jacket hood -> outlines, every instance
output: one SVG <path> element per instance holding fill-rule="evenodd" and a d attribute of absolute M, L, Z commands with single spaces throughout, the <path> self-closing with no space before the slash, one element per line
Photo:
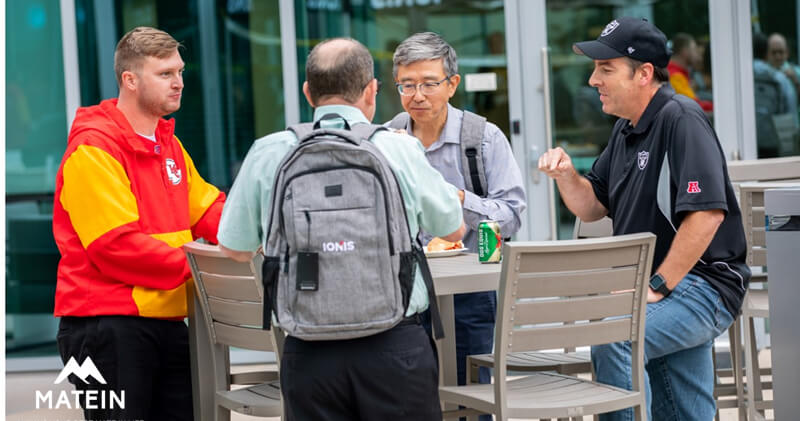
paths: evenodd
<path fill-rule="evenodd" d="M 125 116 L 117 107 L 117 98 L 104 100 L 98 105 L 78 108 L 68 138 L 68 144 L 74 141 L 81 133 L 92 132 L 112 141 L 129 150 L 144 152 L 152 152 L 152 143 L 138 135 L 133 129 Z M 171 138 L 174 134 L 174 119 L 166 120 L 162 118 L 158 122 L 155 133 L 157 140 Z"/>

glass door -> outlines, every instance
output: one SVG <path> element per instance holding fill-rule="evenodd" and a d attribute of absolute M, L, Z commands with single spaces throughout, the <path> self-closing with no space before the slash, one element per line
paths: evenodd
<path fill-rule="evenodd" d="M 554 184 L 536 169 L 538 157 L 548 148 L 559 146 L 567 151 L 579 173 L 584 174 L 590 170 L 595 159 L 606 146 L 617 117 L 603 113 L 596 89 L 587 84 L 594 66 L 591 60 L 572 51 L 572 43 L 597 38 L 607 23 L 617 16 L 633 16 L 646 18 L 660 28 L 673 43 L 673 63 L 691 91 L 672 77 L 674 86 L 688 96 L 693 95 L 713 122 L 713 104 L 710 56 L 709 6 L 707 0 L 660 0 L 643 3 L 639 1 L 597 1 L 591 2 L 558 0 L 518 1 L 513 7 L 518 7 L 519 81 L 523 98 L 520 115 L 523 123 L 525 162 L 527 166 L 529 204 L 549 208 L 548 228 L 539 221 L 531 221 L 531 239 L 572 238 L 575 217 L 564 205 Z"/>
<path fill-rule="evenodd" d="M 458 55 L 459 72 L 463 81 L 457 93 L 450 101 L 453 106 L 481 114 L 509 135 L 508 100 L 508 87 L 506 67 L 504 6 L 502 1 L 480 2 L 461 0 L 439 0 L 389 1 L 378 0 L 342 2 L 338 1 L 296 0 L 295 6 L 299 86 L 304 79 L 305 58 L 312 47 L 326 38 L 346 36 L 354 38 L 365 44 L 375 59 L 375 75 L 385 85 L 378 96 L 378 106 L 374 122 L 386 122 L 403 110 L 398 92 L 387 88 L 393 86 L 392 67 L 392 56 L 397 45 L 411 34 L 424 31 L 433 31 L 442 35 L 454 48 Z M 301 103 L 301 122 L 311 119 L 311 109 L 303 99 Z M 472 83 L 476 73 L 478 79 L 490 83 Z"/>

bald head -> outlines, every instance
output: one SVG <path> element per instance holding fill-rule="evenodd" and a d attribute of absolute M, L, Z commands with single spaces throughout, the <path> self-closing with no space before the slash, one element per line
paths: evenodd
<path fill-rule="evenodd" d="M 770 65 L 779 70 L 784 64 L 788 58 L 788 48 L 786 40 L 784 36 L 778 33 L 774 33 L 768 37 L 767 56 L 767 60 Z"/>
<path fill-rule="evenodd" d="M 311 99 L 315 104 L 330 97 L 339 97 L 350 103 L 355 103 L 361 96 L 368 83 L 374 78 L 373 67 L 373 60 L 368 50 L 358 41 L 348 38 L 333 38 L 316 45 L 309 54 L 306 65 L 306 79 Z"/>

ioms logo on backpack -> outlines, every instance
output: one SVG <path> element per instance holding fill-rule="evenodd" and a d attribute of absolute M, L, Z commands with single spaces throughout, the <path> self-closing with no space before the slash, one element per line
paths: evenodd
<path fill-rule="evenodd" d="M 348 252 L 355 251 L 355 241 L 340 241 L 338 242 L 322 242 L 322 248 L 323 252 Z"/>
<path fill-rule="evenodd" d="M 112 390 L 100 389 L 96 390 L 82 390 L 62 391 L 55 396 L 52 390 L 46 392 L 36 391 L 36 409 L 43 408 L 56 409 L 63 408 L 104 409 L 125 408 L 125 391 L 116 392 Z M 82 364 L 78 364 L 74 357 L 71 357 L 54 382 L 54 384 L 60 384 L 70 376 L 74 375 L 85 384 L 89 384 L 89 377 L 99 384 L 106 385 L 106 381 L 88 355 Z"/>

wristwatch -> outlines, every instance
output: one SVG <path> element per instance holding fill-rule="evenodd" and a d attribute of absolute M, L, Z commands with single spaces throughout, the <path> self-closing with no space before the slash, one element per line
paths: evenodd
<path fill-rule="evenodd" d="M 658 273 L 656 273 L 649 279 L 649 285 L 653 290 L 658 292 L 662 294 L 665 298 L 670 295 L 672 291 L 667 287 L 665 279 Z"/>

